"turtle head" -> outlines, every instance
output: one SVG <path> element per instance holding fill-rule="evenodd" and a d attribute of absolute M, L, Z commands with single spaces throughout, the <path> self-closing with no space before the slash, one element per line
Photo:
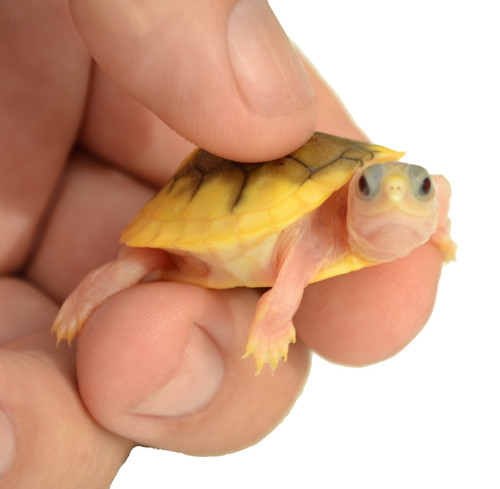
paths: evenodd
<path fill-rule="evenodd" d="M 351 180 L 349 190 L 347 218 L 347 226 L 351 248 L 354 253 L 369 261 L 380 262 L 393 260 L 406 255 L 415 248 L 428 240 L 436 228 L 438 220 L 438 197 L 433 179 L 423 167 L 399 162 L 374 164 L 360 170 Z"/>

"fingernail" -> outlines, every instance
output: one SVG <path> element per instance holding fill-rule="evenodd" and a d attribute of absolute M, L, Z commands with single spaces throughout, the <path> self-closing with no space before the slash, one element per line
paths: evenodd
<path fill-rule="evenodd" d="M 201 409 L 210 402 L 219 389 L 224 373 L 224 363 L 220 352 L 210 337 L 199 328 L 194 328 L 190 336 L 178 369 L 170 378 L 167 384 L 154 393 L 145 401 L 131 411 L 136 414 L 156 416 L 180 416 L 192 413 Z"/>
<path fill-rule="evenodd" d="M 312 102 L 314 93 L 306 73 L 290 41 L 265 0 L 239 0 L 230 15 L 227 28 L 229 57 L 235 77 L 243 96 L 252 109 L 264 115 L 277 115 L 287 113 L 305 106 Z"/>
<path fill-rule="evenodd" d="M 7 415 L 0 409 L 0 474 L 5 471 L 11 466 L 14 459 L 15 451 L 15 433 L 11 422 Z"/>

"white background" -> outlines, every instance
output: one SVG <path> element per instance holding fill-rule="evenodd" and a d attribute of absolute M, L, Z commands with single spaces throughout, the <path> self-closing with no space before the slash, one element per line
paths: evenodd
<path fill-rule="evenodd" d="M 444 173 L 453 185 L 452 213 L 453 235 L 459 246 L 457 261 L 444 268 L 435 310 L 426 328 L 407 349 L 386 362 L 362 369 L 340 368 L 315 357 L 309 383 L 289 416 L 268 438 L 248 450 L 218 458 L 197 458 L 149 449 L 135 449 L 113 485 L 113 489 L 218 487 L 223 488 L 322 487 L 343 488 L 500 488 L 500 398 L 499 394 L 500 356 L 499 229 L 500 149 L 499 133 L 500 41 L 500 21 L 494 1 L 424 0 L 413 2 L 383 0 L 305 1 L 275 0 L 270 2 L 286 31 L 339 94 L 361 128 L 374 142 L 407 151 L 406 161 L 424 165 L 433 173 Z"/>

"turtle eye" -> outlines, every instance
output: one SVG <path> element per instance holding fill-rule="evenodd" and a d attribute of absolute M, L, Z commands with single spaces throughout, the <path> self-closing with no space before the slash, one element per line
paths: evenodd
<path fill-rule="evenodd" d="M 421 196 L 427 196 L 431 191 L 432 187 L 432 183 L 430 177 L 426 177 L 422 182 L 420 187 L 419 192 Z"/>
<path fill-rule="evenodd" d="M 365 196 L 368 196 L 370 192 L 370 191 L 367 180 L 366 179 L 364 175 L 362 175 L 359 180 L 358 183 L 358 188 L 361 194 Z"/>
<path fill-rule="evenodd" d="M 423 168 L 419 166 L 415 165 L 410 165 L 409 170 L 409 174 L 413 189 L 414 195 L 415 195 L 422 200 L 427 200 L 431 198 L 434 194 L 434 187 L 432 179 L 427 171 Z"/>
<path fill-rule="evenodd" d="M 374 164 L 365 169 L 359 178 L 357 184 L 357 192 L 360 197 L 365 200 L 369 200 L 373 198 L 378 194 L 380 187 L 380 183 L 382 176 L 383 172 L 382 168 L 380 164 Z"/>

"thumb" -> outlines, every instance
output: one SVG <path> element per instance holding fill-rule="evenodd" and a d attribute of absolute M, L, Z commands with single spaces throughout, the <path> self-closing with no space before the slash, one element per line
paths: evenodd
<path fill-rule="evenodd" d="M 149 0 L 142 2 L 127 0 L 72 0 L 71 7 L 75 22 L 93 57 L 111 78 L 155 113 L 174 130 L 197 145 L 227 158 L 255 161 L 278 157 L 294 149 L 308 139 L 314 129 L 317 109 L 314 93 L 306 73 L 292 45 L 265 0 L 223 0 L 208 2 L 204 0 Z"/>

